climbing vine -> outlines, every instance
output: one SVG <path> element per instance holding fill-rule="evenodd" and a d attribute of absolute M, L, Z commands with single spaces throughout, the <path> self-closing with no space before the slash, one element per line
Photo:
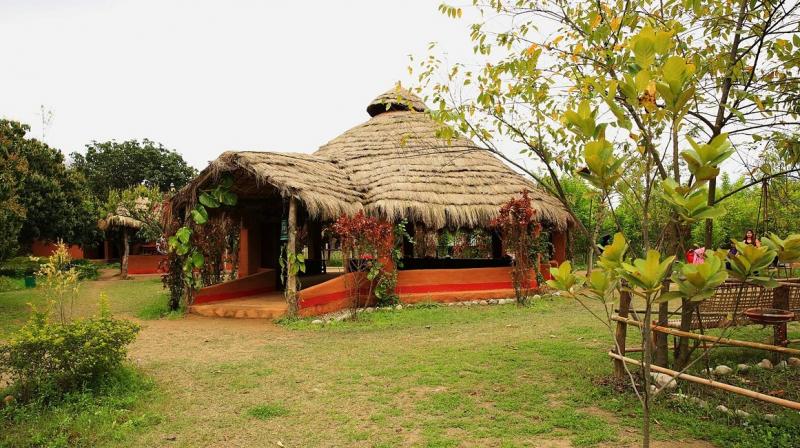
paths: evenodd
<path fill-rule="evenodd" d="M 169 286 L 172 293 L 177 293 L 192 292 L 202 286 L 202 275 L 198 277 L 196 273 L 204 268 L 205 260 L 198 236 L 201 232 L 194 232 L 193 227 L 205 225 L 209 220 L 209 210 L 219 208 L 223 206 L 232 206 L 237 204 L 237 195 L 230 190 L 233 184 L 233 178 L 229 175 L 224 175 L 218 184 L 209 189 L 200 190 L 197 203 L 187 216 L 182 226 L 175 231 L 174 235 L 168 238 L 170 257 L 169 265 L 170 271 L 165 277 L 171 281 Z M 171 304 L 179 303 L 179 299 L 172 297 Z"/>

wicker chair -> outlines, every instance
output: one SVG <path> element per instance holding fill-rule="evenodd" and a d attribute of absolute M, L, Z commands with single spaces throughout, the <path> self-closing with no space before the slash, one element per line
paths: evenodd
<path fill-rule="evenodd" d="M 691 330 L 701 329 L 701 320 L 703 329 L 721 328 L 733 325 L 747 325 L 752 323 L 742 313 L 748 308 L 771 308 L 773 304 L 773 295 L 771 290 L 752 285 L 742 285 L 738 282 L 725 282 L 717 288 L 714 296 L 700 303 L 699 308 L 700 319 L 698 319 L 698 311 L 693 312 Z M 668 326 L 674 328 L 680 328 L 680 319 L 668 321 Z M 798 306 L 800 306 L 800 283 L 796 291 Z M 741 287 L 741 297 L 738 296 Z"/>

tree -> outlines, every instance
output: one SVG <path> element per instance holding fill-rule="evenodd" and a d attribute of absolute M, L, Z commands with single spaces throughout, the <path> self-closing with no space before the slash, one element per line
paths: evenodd
<path fill-rule="evenodd" d="M 187 164 L 181 155 L 173 150 L 168 149 L 159 143 L 145 139 L 140 142 L 136 140 L 120 142 L 113 141 L 99 142 L 94 141 L 86 146 L 85 154 L 74 152 L 70 155 L 73 169 L 85 176 L 94 195 L 100 198 L 106 198 L 111 190 L 122 190 L 137 185 L 154 186 L 164 193 L 174 188 L 179 189 L 196 175 L 196 170 Z"/>
<path fill-rule="evenodd" d="M 18 250 L 18 236 L 25 219 L 25 210 L 20 201 L 20 194 L 21 180 L 27 170 L 27 163 L 25 159 L 10 151 L 9 142 L 5 136 L 5 132 L 0 131 L 0 202 L 3 206 L 0 210 L 0 260 L 6 259 L 14 255 Z M 5 122 L 0 124 L 5 127 Z"/>
<path fill-rule="evenodd" d="M 101 223 L 104 228 L 116 227 L 121 228 L 122 248 L 122 254 L 120 266 L 122 279 L 128 278 L 129 239 L 131 234 L 141 241 L 149 242 L 158 240 L 164 236 L 164 231 L 162 221 L 165 198 L 163 193 L 156 187 L 147 187 L 143 185 L 138 185 L 122 190 L 113 190 L 109 192 L 108 197 L 102 208 Z M 131 232 L 128 228 L 136 228 L 135 232 Z"/>
<path fill-rule="evenodd" d="M 35 139 L 25 137 L 30 130 L 29 126 L 9 120 L 0 120 L 0 145 L 2 149 L 5 175 L 9 180 L 3 187 L 3 194 L 12 199 L 10 210 L 16 217 L 25 216 L 14 236 L 22 247 L 27 246 L 35 239 L 54 241 L 61 239 L 70 243 L 81 244 L 93 241 L 97 237 L 96 225 L 97 203 L 88 191 L 88 187 L 82 175 L 65 167 L 63 153 Z"/>
<path fill-rule="evenodd" d="M 695 306 L 729 275 L 741 281 L 771 286 L 772 281 L 755 273 L 776 256 L 769 246 L 738 251 L 728 272 L 718 256 L 708 256 L 704 265 L 672 265 L 676 254 L 684 252 L 686 237 L 694 226 L 705 225 L 704 242 L 711 248 L 712 223 L 725 212 L 715 190 L 722 164 L 744 143 L 761 151 L 781 146 L 782 161 L 793 166 L 785 171 L 766 170 L 764 179 L 796 171 L 800 74 L 798 4 L 779 1 L 618 0 L 609 2 L 557 0 L 473 0 L 481 19 L 470 26 L 475 53 L 484 60 L 479 65 L 458 63 L 446 68 L 435 55 L 419 63 L 419 90 L 428 92 L 436 107 L 432 114 L 444 123 L 440 136 L 464 133 L 512 163 L 498 147 L 512 142 L 542 165 L 543 172 L 528 172 L 560 200 L 575 218 L 578 231 L 591 235 L 576 214 L 560 180 L 562 172 L 580 175 L 608 207 L 618 233 L 599 255 L 599 269 L 583 277 L 577 276 L 568 262 L 553 271 L 550 285 L 579 300 L 593 299 L 602 304 L 609 320 L 615 301 L 637 296 L 644 302 L 643 322 L 649 322 L 657 309 L 659 322 L 667 319 L 667 300 L 681 300 L 682 328 L 687 329 Z M 653 337 L 649 325 L 643 325 L 641 335 L 644 350 L 641 368 L 643 387 L 636 390 L 643 407 L 643 446 L 649 446 L 650 418 L 650 364 L 666 362 L 666 338 L 656 338 L 658 349 L 652 354 Z M 616 210 L 622 206 L 638 212 L 638 236 L 625 226 Z M 688 338 L 681 339 L 676 356 L 676 370 L 689 366 Z M 440 10 L 452 17 L 462 17 L 461 8 L 441 4 Z M 669 280 L 680 286 L 675 293 L 668 293 Z"/>

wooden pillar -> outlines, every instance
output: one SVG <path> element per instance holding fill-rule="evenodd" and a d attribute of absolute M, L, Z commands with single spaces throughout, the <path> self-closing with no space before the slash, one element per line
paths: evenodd
<path fill-rule="evenodd" d="M 246 220 L 244 216 L 242 216 L 240 224 L 240 230 L 238 261 L 238 270 L 237 274 L 238 278 L 243 278 L 250 274 L 249 251 L 251 250 L 250 245 L 248 222 Z"/>
<path fill-rule="evenodd" d="M 773 290 L 773 308 L 783 310 L 789 310 L 790 294 L 789 287 L 786 285 L 781 285 Z M 785 347 L 788 346 L 788 332 L 787 323 L 779 323 L 773 326 L 774 330 L 773 344 L 779 346 Z M 773 352 L 773 362 L 780 362 L 781 358 L 781 353 Z"/>
<path fill-rule="evenodd" d="M 625 356 L 626 350 L 627 324 L 618 320 L 615 332 L 615 345 L 614 350 L 618 355 Z M 629 313 L 631 301 L 631 294 L 625 290 L 620 293 L 620 301 L 618 315 L 621 317 L 627 318 Z M 626 375 L 624 361 L 616 359 L 614 361 L 614 376 L 620 379 L 625 378 Z"/>
<path fill-rule="evenodd" d="M 557 261 L 559 265 L 563 262 L 567 260 L 567 230 L 562 231 L 555 231 L 551 233 L 551 242 L 553 246 L 553 258 Z"/>
<path fill-rule="evenodd" d="M 122 279 L 128 279 L 128 265 L 129 249 L 128 232 L 127 227 L 122 227 L 123 252 L 120 263 L 121 269 L 121 275 Z"/>
<path fill-rule="evenodd" d="M 297 202 L 294 197 L 290 197 L 288 211 L 287 240 L 286 250 L 287 258 L 287 269 L 286 296 L 288 304 L 288 316 L 296 316 L 299 309 L 297 298 L 297 280 L 296 275 L 292 273 L 293 269 L 290 254 L 296 255 L 296 238 L 297 216 Z"/>

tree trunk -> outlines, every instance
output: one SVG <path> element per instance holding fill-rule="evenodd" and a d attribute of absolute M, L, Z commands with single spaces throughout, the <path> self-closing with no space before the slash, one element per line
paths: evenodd
<path fill-rule="evenodd" d="M 287 258 L 287 267 L 286 296 L 288 304 L 288 308 L 287 312 L 290 317 L 295 317 L 299 309 L 297 297 L 297 281 L 296 274 L 293 273 L 293 262 L 289 254 L 296 254 L 296 236 L 297 200 L 292 196 L 289 200 L 288 215 L 287 238 L 286 254 Z"/>
<path fill-rule="evenodd" d="M 126 227 L 122 227 L 123 253 L 121 259 L 121 275 L 122 279 L 128 279 L 128 269 L 129 249 L 128 232 Z"/>
<path fill-rule="evenodd" d="M 688 363 L 690 355 L 689 344 L 689 338 L 681 337 L 679 340 L 675 355 L 674 364 L 674 370 L 678 371 L 682 371 Z M 698 303 L 685 300 L 682 301 L 681 314 L 681 320 L 680 329 L 683 331 L 691 331 L 691 325 L 693 314 Z"/>
<path fill-rule="evenodd" d="M 626 350 L 627 324 L 623 322 L 617 322 L 615 334 L 615 350 L 620 356 L 625 356 Z M 628 318 L 631 301 L 631 296 L 629 292 L 625 291 L 620 291 L 620 302 L 618 314 L 621 317 Z M 626 373 L 624 361 L 618 360 L 614 360 L 614 376 L 619 379 L 625 379 Z"/>

